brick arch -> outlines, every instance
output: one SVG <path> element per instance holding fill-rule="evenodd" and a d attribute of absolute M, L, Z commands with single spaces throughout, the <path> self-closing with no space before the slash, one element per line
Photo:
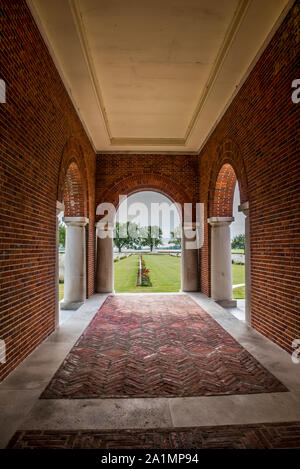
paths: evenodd
<path fill-rule="evenodd" d="M 63 201 L 65 208 L 65 216 L 73 217 L 80 216 L 84 216 L 85 212 L 85 208 L 84 203 L 85 200 L 84 195 L 84 189 L 83 185 L 82 180 L 78 166 L 76 162 L 72 161 L 69 166 L 66 173 L 65 178 L 63 189 Z"/>
<path fill-rule="evenodd" d="M 227 139 L 219 145 L 217 152 L 217 164 L 213 166 L 211 173 L 210 181 L 208 205 L 208 212 L 210 217 L 219 216 L 228 217 L 232 217 L 233 203 L 234 193 L 236 182 L 238 182 L 240 193 L 241 204 L 242 203 L 248 200 L 247 187 L 247 182 L 246 173 L 243 160 L 238 147 L 232 140 Z"/>
<path fill-rule="evenodd" d="M 70 138 L 65 145 L 61 161 L 58 186 L 57 199 L 65 204 L 65 216 L 88 216 L 89 209 L 88 204 L 89 197 L 88 190 L 87 174 L 86 167 L 82 150 L 75 138 Z"/>
<path fill-rule="evenodd" d="M 187 192 L 182 186 L 169 177 L 163 176 L 157 173 L 140 173 L 142 174 L 137 174 L 124 178 L 107 190 L 100 194 L 96 201 L 97 206 L 103 202 L 113 203 L 117 210 L 119 203 L 119 195 L 131 195 L 137 192 L 149 190 L 150 191 L 160 192 L 167 197 L 174 203 L 179 203 L 183 206 L 184 203 L 193 203 L 193 196 Z"/>

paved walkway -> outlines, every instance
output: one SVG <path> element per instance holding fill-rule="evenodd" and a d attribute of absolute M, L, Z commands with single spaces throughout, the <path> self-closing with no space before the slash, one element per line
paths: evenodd
<path fill-rule="evenodd" d="M 90 399 L 57 399 L 41 400 L 39 397 L 65 358 L 88 325 L 106 298 L 106 295 L 95 295 L 73 314 L 0 385 L 0 447 L 4 448 L 16 431 L 71 430 L 98 430 L 159 428 L 164 429 L 188 427 L 255 424 L 267 422 L 290 422 L 300 420 L 300 367 L 292 362 L 290 355 L 239 320 L 200 292 L 189 295 L 243 347 L 271 373 L 288 388 L 288 392 L 280 392 L 219 396 L 203 396 L 168 398 Z"/>

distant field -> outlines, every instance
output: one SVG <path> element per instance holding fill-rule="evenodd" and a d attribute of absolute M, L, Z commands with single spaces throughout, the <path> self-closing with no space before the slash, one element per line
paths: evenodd
<path fill-rule="evenodd" d="M 233 249 L 231 250 L 232 254 L 244 254 L 244 249 Z"/>
<path fill-rule="evenodd" d="M 143 255 L 150 276 L 152 287 L 138 287 L 136 286 L 139 257 L 138 255 L 133 255 L 127 258 L 114 263 L 114 272 L 115 292 L 120 293 L 124 292 L 135 293 L 172 292 L 179 292 L 181 285 L 181 258 L 172 256 L 165 254 L 167 255 Z"/>
<path fill-rule="evenodd" d="M 238 284 L 244 284 L 245 282 L 245 265 L 236 264 L 232 264 L 232 277 L 233 285 Z M 233 298 L 236 299 L 244 299 L 245 297 L 245 287 L 239 287 L 237 288 L 233 288 Z"/>

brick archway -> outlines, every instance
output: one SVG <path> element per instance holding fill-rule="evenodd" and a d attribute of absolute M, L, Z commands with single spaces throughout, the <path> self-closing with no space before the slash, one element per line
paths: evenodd
<path fill-rule="evenodd" d="M 217 164 L 212 168 L 210 182 L 208 205 L 209 222 L 208 237 L 209 240 L 207 253 L 209 270 L 209 291 L 212 297 L 220 304 L 225 307 L 232 307 L 236 305 L 236 301 L 232 299 L 232 277 L 231 254 L 231 243 L 230 226 L 233 220 L 233 203 L 236 184 L 238 181 L 241 203 L 248 202 L 247 185 L 246 173 L 243 160 L 238 147 L 232 140 L 228 139 L 220 144 L 217 151 Z M 249 219 L 247 215 L 247 220 L 245 228 L 246 236 L 245 242 L 246 246 L 247 262 L 245 263 L 246 275 L 246 309 L 247 323 L 250 316 L 250 285 L 251 283 L 250 260 L 250 239 Z"/>
<path fill-rule="evenodd" d="M 218 175 L 214 192 L 214 197 L 211 209 L 213 217 L 219 216 L 224 217 L 232 217 L 233 207 L 233 202 L 235 187 L 237 180 L 235 172 L 233 168 L 229 163 L 225 163 L 221 168 Z"/>
<path fill-rule="evenodd" d="M 186 191 L 183 187 L 170 178 L 161 175 L 157 173 L 142 173 L 130 176 L 123 179 L 101 194 L 97 199 L 97 207 L 100 203 L 105 202 L 112 203 L 117 209 L 119 205 L 119 195 L 131 195 L 137 192 L 148 190 L 158 192 L 166 196 L 174 203 L 179 203 L 183 207 L 184 203 L 193 203 L 193 196 Z"/>
<path fill-rule="evenodd" d="M 240 194 L 241 203 L 248 201 L 247 180 L 244 163 L 238 147 L 232 139 L 225 139 L 219 146 L 217 152 L 217 164 L 213 166 L 211 173 L 209 190 L 208 207 L 208 213 L 210 217 L 221 216 L 231 217 L 232 215 L 234 193 L 236 182 L 238 182 Z"/>
<path fill-rule="evenodd" d="M 227 138 L 219 143 L 211 161 L 208 167 L 203 167 L 202 171 L 210 171 L 210 175 L 206 187 L 202 187 L 203 193 L 203 200 L 205 200 L 205 214 L 206 218 L 218 216 L 232 216 L 233 199 L 235 183 L 238 182 L 240 194 L 241 203 L 248 201 L 248 185 L 246 171 L 244 161 L 240 150 L 237 144 L 231 138 Z M 211 232 L 209 224 L 205 224 L 205 229 L 204 231 L 205 239 L 201 254 L 201 290 L 210 297 L 211 293 Z"/>
<path fill-rule="evenodd" d="M 65 203 L 65 216 L 89 216 L 89 209 L 88 205 L 89 195 L 87 177 L 87 173 L 84 158 L 81 147 L 77 142 L 75 138 L 70 138 L 65 145 L 61 161 L 57 195 L 57 200 Z"/>

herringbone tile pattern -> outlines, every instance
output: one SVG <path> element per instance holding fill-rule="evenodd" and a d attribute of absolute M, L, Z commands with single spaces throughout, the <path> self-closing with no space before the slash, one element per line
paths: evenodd
<path fill-rule="evenodd" d="M 288 390 L 242 347 L 213 319 L 187 295 L 170 295 L 126 296 L 109 296 L 106 301 L 72 349 L 42 395 L 41 398 L 117 398 L 140 397 L 171 397 L 278 392 Z"/>
<path fill-rule="evenodd" d="M 277 449 L 300 448 L 300 422 L 291 422 L 289 423 L 279 423 L 247 425 L 238 425 L 203 427 L 141 430 L 97 430 L 75 431 L 20 431 L 15 434 L 8 446 L 11 449 Z"/>

